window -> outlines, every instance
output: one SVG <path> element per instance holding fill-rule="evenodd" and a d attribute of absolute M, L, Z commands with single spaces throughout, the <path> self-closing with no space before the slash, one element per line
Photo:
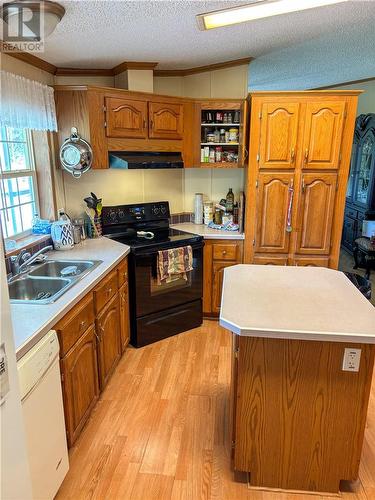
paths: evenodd
<path fill-rule="evenodd" d="M 31 136 L 29 130 L 1 126 L 0 129 L 0 214 L 2 229 L 4 238 L 15 238 L 23 236 L 31 232 L 33 214 L 39 210 L 37 193 L 36 176 L 32 147 Z"/>

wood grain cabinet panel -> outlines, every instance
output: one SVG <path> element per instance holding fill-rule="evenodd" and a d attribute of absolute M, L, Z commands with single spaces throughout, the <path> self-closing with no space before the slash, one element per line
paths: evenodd
<path fill-rule="evenodd" d="M 344 117 L 346 105 L 344 101 L 323 101 L 317 102 L 306 103 L 304 136 L 303 143 L 303 156 L 304 154 L 303 168 L 326 169 L 337 169 L 339 165 L 339 161 L 342 138 L 344 123 Z"/>
<path fill-rule="evenodd" d="M 288 209 L 289 203 L 291 202 L 289 188 L 294 183 L 293 174 L 281 172 L 282 173 L 259 173 L 258 179 L 257 200 L 256 228 L 255 245 L 255 252 L 276 253 L 288 253 L 289 243 L 289 234 L 286 230 Z"/>
<path fill-rule="evenodd" d="M 259 168 L 286 169 L 290 169 L 294 168 L 298 134 L 299 107 L 299 103 L 272 103 L 268 102 L 263 104 L 261 111 L 261 120 L 259 162 Z"/>
<path fill-rule="evenodd" d="M 296 253 L 307 254 L 330 255 L 330 250 L 331 238 L 336 190 L 337 174 L 333 173 L 304 173 L 302 176 L 302 191 L 299 205 L 297 213 L 299 218 Z"/>
<path fill-rule="evenodd" d="M 292 261 L 292 265 L 300 266 L 319 267 L 328 267 L 329 263 L 329 259 L 330 258 L 326 257 L 296 256 L 295 256 Z"/>
<path fill-rule="evenodd" d="M 161 102 L 149 102 L 149 137 L 156 139 L 183 139 L 183 104 L 177 104 Z"/>
<path fill-rule="evenodd" d="M 223 280 L 224 274 L 224 268 L 232 266 L 237 263 L 231 262 L 213 262 L 212 272 L 213 276 L 212 281 L 212 313 L 220 313 L 221 301 Z"/>
<path fill-rule="evenodd" d="M 92 325 L 69 352 L 66 356 L 61 359 L 62 385 L 64 401 L 65 420 L 67 431 L 68 446 L 72 446 L 89 416 L 91 411 L 99 397 L 98 371 L 97 360 L 97 344 L 94 327 Z"/>
<path fill-rule="evenodd" d="M 130 340 L 130 334 L 129 311 L 129 301 L 128 284 L 124 282 L 124 285 L 120 288 L 119 292 L 120 306 L 120 326 L 121 330 L 120 332 L 121 342 L 121 349 L 123 353 L 126 349 Z"/>
<path fill-rule="evenodd" d="M 253 261 L 254 264 L 261 265 L 287 265 L 288 261 L 288 255 L 280 255 L 282 256 L 271 255 L 263 256 L 255 255 Z"/>
<path fill-rule="evenodd" d="M 106 120 L 107 124 L 106 131 L 108 137 L 131 138 L 138 138 L 143 139 L 147 138 L 147 101 L 140 101 L 136 100 L 111 97 L 106 97 L 105 101 L 106 115 Z"/>
<path fill-rule="evenodd" d="M 118 281 L 117 270 L 113 270 L 98 284 L 94 290 L 94 299 L 95 309 L 97 313 L 100 311 L 117 292 L 118 286 Z"/>
<path fill-rule="evenodd" d="M 98 346 L 99 374 L 101 391 L 103 390 L 120 358 L 121 354 L 120 333 L 120 307 L 118 294 L 116 294 L 97 318 L 96 323 L 96 329 L 99 341 Z"/>
<path fill-rule="evenodd" d="M 127 259 L 125 259 L 118 265 L 117 269 L 118 281 L 118 287 L 120 288 L 123 284 L 128 282 L 128 263 Z"/>

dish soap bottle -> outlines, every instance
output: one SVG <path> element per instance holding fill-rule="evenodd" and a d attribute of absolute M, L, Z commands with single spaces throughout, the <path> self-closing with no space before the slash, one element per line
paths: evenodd
<path fill-rule="evenodd" d="M 229 190 L 226 196 L 226 211 L 232 213 L 234 208 L 234 195 L 232 191 L 232 188 L 229 188 Z"/>

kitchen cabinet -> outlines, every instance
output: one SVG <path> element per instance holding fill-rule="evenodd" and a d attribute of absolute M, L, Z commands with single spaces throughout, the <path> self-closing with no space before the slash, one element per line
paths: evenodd
<path fill-rule="evenodd" d="M 371 113 L 366 115 L 359 115 L 356 120 L 356 125 L 355 129 L 348 185 L 346 196 L 345 216 L 342 237 L 342 246 L 352 254 L 354 246 L 354 241 L 362 235 L 362 223 L 364 219 L 375 220 L 375 114 Z"/>
<path fill-rule="evenodd" d="M 150 138 L 159 139 L 182 139 L 183 131 L 183 107 L 181 104 L 177 104 L 158 102 L 151 102 L 149 104 L 149 134 Z"/>
<path fill-rule="evenodd" d="M 259 149 L 259 162 L 264 169 L 276 169 L 278 170 L 294 168 L 298 134 L 298 128 L 300 105 L 298 102 L 293 102 L 281 103 L 277 102 L 264 102 L 261 107 L 259 114 L 260 125 L 261 129 Z"/>
<path fill-rule="evenodd" d="M 204 315 L 214 317 L 218 316 L 220 312 L 222 287 L 224 268 L 242 263 L 243 247 L 243 240 L 205 240 L 204 253 L 204 269 L 203 310 Z"/>
<path fill-rule="evenodd" d="M 335 200 L 337 180 L 337 173 L 314 173 L 302 174 L 302 186 L 300 200 L 297 209 L 298 219 L 299 217 L 296 251 L 297 254 L 324 255 L 329 255 L 330 251 L 331 237 L 331 232 L 333 221 L 334 204 Z"/>
<path fill-rule="evenodd" d="M 111 97 L 106 97 L 105 100 L 106 124 L 106 135 L 109 137 L 134 138 L 146 138 L 148 134 L 147 127 L 148 123 L 147 118 L 147 101 L 140 101 L 136 100 Z"/>
<path fill-rule="evenodd" d="M 111 375 L 121 356 L 120 329 L 120 305 L 118 292 L 100 313 L 96 321 L 96 329 L 98 337 L 98 357 L 100 384 L 101 391 L 105 387 Z"/>
<path fill-rule="evenodd" d="M 326 91 L 322 92 L 307 91 L 303 92 L 254 92 L 251 96 L 250 143 L 249 170 L 246 193 L 247 204 L 246 208 L 244 262 L 249 263 L 277 263 L 290 265 L 317 264 L 337 269 L 344 212 L 344 204 L 351 152 L 351 148 L 358 95 L 361 91 Z"/>
<path fill-rule="evenodd" d="M 63 395 L 68 444 L 71 447 L 77 439 L 91 412 L 99 396 L 99 392 L 104 389 L 120 358 L 129 343 L 129 310 L 128 287 L 128 272 L 127 259 L 124 259 L 115 269 L 111 271 L 55 325 L 59 340 Z"/>
<path fill-rule="evenodd" d="M 95 330 L 94 325 L 91 325 L 73 347 L 60 361 L 61 370 L 65 417 L 68 445 L 71 447 L 76 440 L 80 433 L 99 397 L 98 369 L 97 360 L 97 347 Z"/>

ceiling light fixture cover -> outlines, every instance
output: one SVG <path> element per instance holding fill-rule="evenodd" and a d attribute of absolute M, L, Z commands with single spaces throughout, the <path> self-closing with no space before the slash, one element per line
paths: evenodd
<path fill-rule="evenodd" d="M 196 16 L 198 24 L 200 30 L 206 30 L 240 23 L 289 13 L 304 10 L 345 2 L 349 0 L 255 0 L 247 5 L 200 14 Z"/>
<path fill-rule="evenodd" d="M 2 8 L 2 18 L 9 26 L 12 22 L 17 23 L 19 22 L 19 10 L 20 6 L 27 8 L 37 17 L 43 14 L 43 34 L 45 38 L 51 35 L 65 14 L 65 8 L 61 5 L 55 2 L 48 0 L 15 0 L 15 1 L 4 4 Z"/>

